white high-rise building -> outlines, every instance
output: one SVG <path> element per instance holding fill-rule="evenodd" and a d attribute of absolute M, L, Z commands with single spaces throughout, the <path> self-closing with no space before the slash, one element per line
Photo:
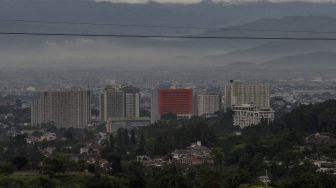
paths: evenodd
<path fill-rule="evenodd" d="M 233 124 L 242 128 L 253 125 L 259 124 L 263 119 L 265 123 L 269 123 L 274 120 L 274 112 L 270 106 L 270 87 L 268 84 L 256 83 L 251 84 L 247 83 L 238 83 L 234 81 L 230 81 L 230 83 L 225 85 L 224 90 L 224 95 L 223 100 L 224 106 L 224 110 L 231 109 L 233 112 Z"/>
<path fill-rule="evenodd" d="M 221 95 L 215 94 L 199 94 L 201 95 L 197 95 L 197 115 L 200 116 L 209 116 L 215 113 L 216 112 L 221 110 Z"/>
<path fill-rule="evenodd" d="M 39 98 L 33 101 L 31 109 L 31 124 L 34 126 L 40 125 L 44 123 L 53 123 L 57 127 L 63 127 L 86 128 L 90 121 L 91 114 L 90 101 L 90 91 L 81 89 L 77 89 L 54 91 L 47 91 L 40 94 Z"/>
<path fill-rule="evenodd" d="M 255 107 L 264 108 L 270 108 L 270 86 L 267 84 L 254 84 L 242 83 L 238 83 L 234 81 L 230 81 L 230 83 L 224 86 L 224 110 L 225 110 L 234 106 L 239 106 L 247 104 L 251 104 L 257 106 Z"/>
<path fill-rule="evenodd" d="M 274 121 L 274 111 L 270 108 L 259 108 L 253 105 L 243 105 L 241 106 L 234 106 L 232 109 L 234 113 L 233 114 L 233 125 L 235 126 L 239 126 L 240 128 L 244 128 L 253 125 L 257 125 L 262 122 L 268 124 Z"/>
<path fill-rule="evenodd" d="M 106 121 L 110 119 L 128 118 L 139 117 L 140 115 L 139 109 L 140 107 L 140 96 L 139 89 L 135 88 L 136 87 L 128 86 L 122 87 L 119 85 L 112 85 L 114 86 L 109 86 L 104 89 L 100 96 L 100 118 L 102 121 Z"/>

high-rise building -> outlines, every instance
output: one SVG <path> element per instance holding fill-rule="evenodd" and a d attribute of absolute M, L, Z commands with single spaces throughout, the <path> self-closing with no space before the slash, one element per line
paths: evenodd
<path fill-rule="evenodd" d="M 106 87 L 105 87 L 103 91 L 100 96 L 100 117 L 102 121 L 106 121 L 111 118 L 117 118 L 124 117 L 125 113 L 125 97 L 120 85 L 111 85 Z"/>
<path fill-rule="evenodd" d="M 234 81 L 229 81 L 231 82 L 224 87 L 224 108 L 225 110 L 229 108 L 233 111 L 233 124 L 242 128 L 253 125 L 259 124 L 263 119 L 265 123 L 269 123 L 274 120 L 274 111 L 270 107 L 270 86 L 267 84 L 255 83 L 257 84 L 242 83 L 238 83 Z"/>
<path fill-rule="evenodd" d="M 274 111 L 270 108 L 260 108 L 253 105 L 243 105 L 239 106 L 234 106 L 232 109 L 234 113 L 233 114 L 233 125 L 235 126 L 239 126 L 240 128 L 244 128 L 252 125 L 256 125 L 263 122 L 263 123 L 268 124 L 274 121 Z"/>
<path fill-rule="evenodd" d="M 41 112 L 40 107 L 41 109 L 41 101 L 38 99 L 34 99 L 31 104 L 31 124 L 32 126 L 36 126 L 42 123 L 41 121 L 41 117 L 39 115 Z"/>
<path fill-rule="evenodd" d="M 126 86 L 128 87 L 123 87 L 122 89 L 125 95 L 125 117 L 139 117 L 140 115 L 140 93 L 139 89 L 131 86 Z"/>
<path fill-rule="evenodd" d="M 140 104 L 140 96 L 139 89 L 131 86 L 127 86 L 113 85 L 105 88 L 103 92 L 101 93 L 100 98 L 100 118 L 101 120 L 106 121 L 109 119 L 122 118 L 128 118 L 139 117 L 140 115 L 139 109 L 140 107 L 139 102 Z"/>
<path fill-rule="evenodd" d="M 260 108 L 270 108 L 270 86 L 267 84 L 254 84 L 242 83 L 238 83 L 234 81 L 230 81 L 230 83 L 224 86 L 224 109 L 232 108 L 234 106 L 239 106 L 247 104 L 252 104 Z"/>
<path fill-rule="evenodd" d="M 159 92 L 159 108 L 160 116 L 171 113 L 175 114 L 180 118 L 189 118 L 191 117 L 193 112 L 192 107 L 193 109 L 193 104 L 192 100 L 193 98 L 193 94 L 192 89 L 160 89 Z"/>
<path fill-rule="evenodd" d="M 155 123 L 156 121 L 160 120 L 161 116 L 160 118 L 160 112 L 159 107 L 160 109 L 159 98 L 159 90 L 158 88 L 154 88 L 152 91 L 151 96 L 151 123 Z"/>
<path fill-rule="evenodd" d="M 34 100 L 31 107 L 31 124 L 34 126 L 39 125 L 43 123 L 47 123 L 52 122 L 57 127 L 63 127 L 86 128 L 90 121 L 91 110 L 90 107 L 90 91 L 81 89 L 77 89 L 54 91 L 47 91 L 40 94 L 38 99 Z"/>
<path fill-rule="evenodd" d="M 200 116 L 210 116 L 216 112 L 221 110 L 221 95 L 217 94 L 199 94 L 201 95 L 197 95 L 197 115 Z"/>

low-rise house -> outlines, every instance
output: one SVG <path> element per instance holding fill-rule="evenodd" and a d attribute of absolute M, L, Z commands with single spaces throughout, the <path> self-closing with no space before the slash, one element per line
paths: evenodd
<path fill-rule="evenodd" d="M 142 156 L 137 156 L 136 159 L 137 161 L 141 162 L 146 166 L 154 166 L 159 167 L 163 165 L 163 164 L 167 162 L 160 158 L 155 159 L 151 159 L 149 156 L 145 155 L 140 155 Z"/>
<path fill-rule="evenodd" d="M 312 162 L 317 168 L 316 172 L 328 173 L 336 175 L 336 162 L 329 161 L 323 160 L 313 160 Z"/>
<path fill-rule="evenodd" d="M 175 150 L 172 154 L 173 161 L 179 164 L 193 165 L 206 164 L 213 164 L 213 161 L 210 155 L 211 151 L 210 149 L 204 146 L 202 146 L 200 141 L 198 141 L 198 142 L 191 145 L 184 150 Z"/>
<path fill-rule="evenodd" d="M 57 148 L 53 147 L 47 147 L 41 150 L 42 155 L 46 156 L 50 156 L 55 150 Z"/>
<path fill-rule="evenodd" d="M 101 145 L 94 143 L 91 144 L 80 148 L 80 154 L 95 154 L 99 155 L 101 150 L 102 150 L 103 147 Z"/>
<path fill-rule="evenodd" d="M 56 133 L 46 132 L 48 133 L 46 133 L 40 137 L 40 141 L 52 141 L 57 139 Z"/>

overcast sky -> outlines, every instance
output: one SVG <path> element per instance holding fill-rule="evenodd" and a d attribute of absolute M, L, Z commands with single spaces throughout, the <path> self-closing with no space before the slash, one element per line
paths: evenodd
<path fill-rule="evenodd" d="M 241 26 L 253 28 L 280 28 L 284 30 L 314 30 L 335 31 L 336 4 L 286 3 L 262 3 L 266 1 L 279 2 L 288 2 L 293 0 L 264 0 L 254 4 L 240 4 L 242 2 L 256 2 L 260 0 L 203 0 L 238 4 L 233 6 L 224 6 L 213 4 L 190 4 L 199 2 L 202 0 L 62 0 L 58 1 L 50 0 L 36 0 L 32 1 L 22 0 L 0 0 L 0 19 L 7 19 L 48 20 L 57 21 L 128 24 L 144 25 L 157 25 L 213 27 L 222 27 Z M 24 68 L 29 66 L 36 67 L 98 66 L 115 65 L 129 67 L 138 67 L 172 65 L 197 65 L 202 66 L 211 63 L 225 64 L 239 62 L 259 62 L 291 54 L 293 50 L 283 43 L 281 48 L 286 52 L 279 54 L 265 52 L 269 49 L 278 52 L 279 50 L 274 50 L 274 42 L 264 48 L 269 41 L 257 41 L 196 40 L 138 39 L 115 38 L 75 37 L 8 36 L 0 35 L 0 67 L 15 67 Z M 0 21 L 0 32 L 36 32 L 69 33 L 131 34 L 176 35 L 195 35 L 200 34 L 208 36 L 214 35 L 216 36 L 227 35 L 222 31 L 168 28 L 124 27 L 94 25 L 56 24 L 12 22 Z M 183 3 L 188 5 L 175 4 L 171 5 L 163 4 L 131 4 L 93 3 L 97 1 L 140 3 L 145 3 L 151 1 L 162 3 Z M 230 35 L 246 35 L 253 36 L 250 31 L 240 33 L 233 31 Z M 309 2 L 336 2 L 336 0 L 301 0 Z M 314 49 L 308 52 L 321 50 L 318 45 L 312 45 Z M 332 45 L 332 48 L 323 48 L 323 50 L 336 51 Z M 297 48 L 301 49 L 308 46 L 299 44 Z M 245 50 L 247 59 L 241 55 Z M 289 18 L 291 16 L 304 16 L 296 18 Z M 302 22 L 302 27 L 295 27 Z M 290 16 L 284 20 L 278 19 Z M 259 32 L 259 36 L 265 36 Z M 270 18 L 259 22 L 265 18 Z"/>
<path fill-rule="evenodd" d="M 189 4 L 198 3 L 203 0 L 96 0 L 94 1 L 101 2 L 108 2 L 127 3 L 146 3 L 150 1 L 162 3 L 176 3 Z M 273 2 L 293 2 L 297 1 L 304 2 L 323 3 L 335 3 L 336 1 L 336 0 L 209 0 L 215 2 L 231 3 L 235 4 L 235 3 L 254 2 L 266 1 Z"/>

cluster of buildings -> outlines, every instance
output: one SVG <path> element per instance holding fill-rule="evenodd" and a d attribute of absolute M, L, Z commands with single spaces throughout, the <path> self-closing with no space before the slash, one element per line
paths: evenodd
<path fill-rule="evenodd" d="M 43 134 L 38 136 L 35 136 L 31 134 L 28 134 L 27 138 L 25 139 L 28 144 L 33 144 L 39 142 L 49 141 L 53 141 L 57 139 L 56 133 L 48 132 L 43 132 Z"/>
<path fill-rule="evenodd" d="M 262 122 L 270 123 L 274 118 L 274 112 L 270 107 L 270 86 L 266 84 L 248 84 L 231 81 L 224 86 L 224 91 L 216 92 L 199 92 L 190 87 L 157 87 L 152 90 L 151 101 L 151 118 L 140 117 L 140 89 L 127 85 L 120 85 L 114 84 L 106 87 L 99 93 L 99 121 L 105 123 L 107 132 L 112 132 L 120 127 L 125 128 L 135 126 L 145 126 L 158 121 L 166 115 L 172 114 L 176 115 L 177 119 L 188 119 L 194 116 L 212 117 L 215 112 L 222 111 L 232 110 L 234 115 L 234 125 L 242 128 Z M 36 100 L 34 100 L 31 106 L 31 124 L 34 126 L 52 122 L 57 127 L 87 128 L 91 121 L 91 96 L 89 90 L 74 88 L 73 89 L 42 92 Z"/>
<path fill-rule="evenodd" d="M 258 124 L 262 121 L 268 124 L 274 120 L 274 112 L 270 106 L 270 86 L 267 84 L 260 84 L 238 83 L 234 81 L 230 81 L 224 88 L 224 103 L 225 109 L 231 109 L 233 112 L 233 125 L 238 126 L 242 128 L 252 125 Z"/>
<path fill-rule="evenodd" d="M 140 117 L 140 89 L 132 86 L 122 85 L 113 84 L 104 88 L 99 97 L 99 101 L 100 121 L 105 122 L 106 124 L 106 131 L 110 133 L 114 132 L 120 128 L 128 128 L 145 126 L 150 125 L 149 118 Z"/>
<path fill-rule="evenodd" d="M 40 93 L 37 99 L 33 100 L 31 107 L 31 125 L 35 126 L 48 123 L 52 123 L 57 127 L 63 127 L 86 128 L 91 124 L 91 94 L 89 90 L 76 88 L 62 90 L 48 91 Z M 150 121 L 140 117 L 139 107 L 140 99 L 139 89 L 131 86 L 112 85 L 105 88 L 101 93 L 99 99 L 100 113 L 99 118 L 101 122 L 106 122 L 107 130 L 112 131 L 112 124 L 123 126 L 136 124 L 149 124 Z"/>
<path fill-rule="evenodd" d="M 188 147 L 184 149 L 179 150 L 175 150 L 175 151 L 171 153 L 171 158 L 168 159 L 170 160 L 165 160 L 162 158 L 151 159 L 149 156 L 138 156 L 137 155 L 136 160 L 142 162 L 144 165 L 149 166 L 162 166 L 163 164 L 172 163 L 184 165 L 195 165 L 208 164 L 212 164 L 214 163 L 213 159 L 211 155 L 211 149 L 201 144 L 201 141 L 197 141 L 197 142 L 192 144 Z"/>
<path fill-rule="evenodd" d="M 153 123 L 161 119 L 163 115 L 171 113 L 176 115 L 178 119 L 184 119 L 189 118 L 193 115 L 207 117 L 214 115 L 215 112 L 222 111 L 232 110 L 233 112 L 234 125 L 243 128 L 247 126 L 259 124 L 262 121 L 269 123 L 274 120 L 274 112 L 270 106 L 270 86 L 267 84 L 255 84 L 239 83 L 231 80 L 230 83 L 226 84 L 222 93 L 209 92 L 203 93 L 197 93 L 191 88 L 157 88 L 153 90 L 151 105 L 151 122 Z"/>
<path fill-rule="evenodd" d="M 192 88 L 178 88 L 173 87 L 169 88 L 155 88 L 153 91 L 151 101 L 151 122 L 153 123 L 159 120 L 166 114 L 175 114 L 178 119 L 188 119 L 193 116 L 202 116 L 206 117 L 211 116 L 222 109 L 222 98 L 221 94 L 213 93 L 195 94 Z"/>
<path fill-rule="evenodd" d="M 175 150 L 172 154 L 173 161 L 178 164 L 191 165 L 209 164 L 213 164 L 213 160 L 210 154 L 211 154 L 211 149 L 205 146 L 202 146 L 201 142 L 199 141 L 197 142 L 190 145 L 190 146 L 183 150 Z"/>

